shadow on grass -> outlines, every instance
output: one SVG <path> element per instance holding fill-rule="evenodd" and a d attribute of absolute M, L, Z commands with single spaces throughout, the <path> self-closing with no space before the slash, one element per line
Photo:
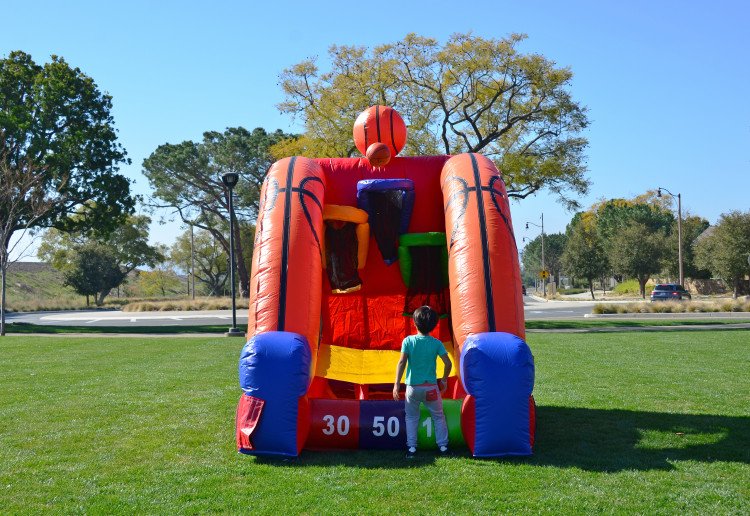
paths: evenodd
<path fill-rule="evenodd" d="M 750 417 L 736 416 L 700 415 L 544 406 L 538 406 L 537 411 L 537 422 L 536 444 L 533 456 L 489 459 L 499 464 L 520 464 L 566 468 L 573 467 L 595 472 L 616 472 L 624 470 L 674 470 L 673 461 L 720 462 L 737 462 L 750 464 Z M 361 450 L 346 452 L 320 452 L 304 451 L 298 459 L 285 460 L 257 457 L 258 463 L 292 467 L 343 465 L 362 468 L 409 468 L 433 464 L 440 457 L 432 450 L 421 451 L 415 459 L 405 459 L 403 451 L 383 451 Z M 471 457 L 467 449 L 453 450 L 451 457 L 464 458 Z"/>
<path fill-rule="evenodd" d="M 594 471 L 604 471 L 673 469 L 672 461 L 725 462 L 740 462 L 750 464 L 750 417 L 682 414 L 617 410 L 540 406 L 537 413 L 537 443 L 534 456 L 526 460 L 531 464 L 578 468 Z"/>
<path fill-rule="evenodd" d="M 256 457 L 255 461 L 259 464 L 265 464 L 284 467 L 303 467 L 314 466 L 318 467 L 335 466 L 346 466 L 370 469 L 378 469 L 385 468 L 390 469 L 415 468 L 433 464 L 439 458 L 436 450 L 419 450 L 414 458 L 406 459 L 405 450 L 362 450 L 340 451 L 314 451 L 304 450 L 298 458 L 288 459 L 282 459 L 270 457 Z M 462 448 L 459 452 L 449 456 L 469 456 L 468 450 Z"/>

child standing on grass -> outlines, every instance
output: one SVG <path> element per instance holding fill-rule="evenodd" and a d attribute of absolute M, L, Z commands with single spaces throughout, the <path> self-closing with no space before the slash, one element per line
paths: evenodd
<path fill-rule="evenodd" d="M 437 313 L 428 306 L 423 306 L 414 311 L 413 318 L 419 333 L 403 339 L 400 359 L 397 366 L 396 377 L 393 388 L 393 399 L 399 401 L 399 387 L 402 376 L 406 367 L 406 398 L 405 402 L 407 443 L 407 458 L 415 457 L 417 446 L 417 435 L 421 403 L 425 404 L 431 414 L 435 429 L 436 440 L 441 454 L 448 454 L 448 431 L 442 404 L 441 393 L 445 391 L 452 365 L 442 342 L 428 334 L 436 327 L 438 320 Z M 440 381 L 436 379 L 436 357 L 441 357 L 444 364 L 444 373 Z"/>

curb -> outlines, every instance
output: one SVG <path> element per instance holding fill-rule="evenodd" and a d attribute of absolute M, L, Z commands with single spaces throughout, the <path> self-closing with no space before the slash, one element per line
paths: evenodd
<path fill-rule="evenodd" d="M 692 319 L 729 318 L 750 319 L 750 312 L 688 312 L 666 313 L 636 313 L 606 314 L 584 314 L 584 318 L 615 319 Z"/>
<path fill-rule="evenodd" d="M 746 330 L 750 329 L 750 323 L 739 323 L 735 324 L 693 325 L 661 326 L 647 326 L 615 327 L 585 328 L 526 329 L 526 333 L 607 333 L 630 332 L 663 332 L 686 331 L 717 331 Z"/>

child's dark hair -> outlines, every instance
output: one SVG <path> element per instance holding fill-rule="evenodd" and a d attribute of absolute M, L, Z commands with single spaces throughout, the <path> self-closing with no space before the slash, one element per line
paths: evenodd
<path fill-rule="evenodd" d="M 426 305 L 424 305 L 416 309 L 413 314 L 413 318 L 416 326 L 420 333 L 427 334 L 435 328 L 438 322 L 438 315 L 433 309 Z"/>

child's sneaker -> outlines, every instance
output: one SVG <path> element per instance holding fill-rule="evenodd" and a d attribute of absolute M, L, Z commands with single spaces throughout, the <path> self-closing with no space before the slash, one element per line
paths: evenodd
<path fill-rule="evenodd" d="M 416 447 L 410 447 L 407 449 L 406 458 L 409 459 L 414 458 L 416 454 Z"/>
<path fill-rule="evenodd" d="M 449 448 L 446 446 L 440 446 L 439 449 L 439 453 L 444 456 L 449 454 Z"/>

